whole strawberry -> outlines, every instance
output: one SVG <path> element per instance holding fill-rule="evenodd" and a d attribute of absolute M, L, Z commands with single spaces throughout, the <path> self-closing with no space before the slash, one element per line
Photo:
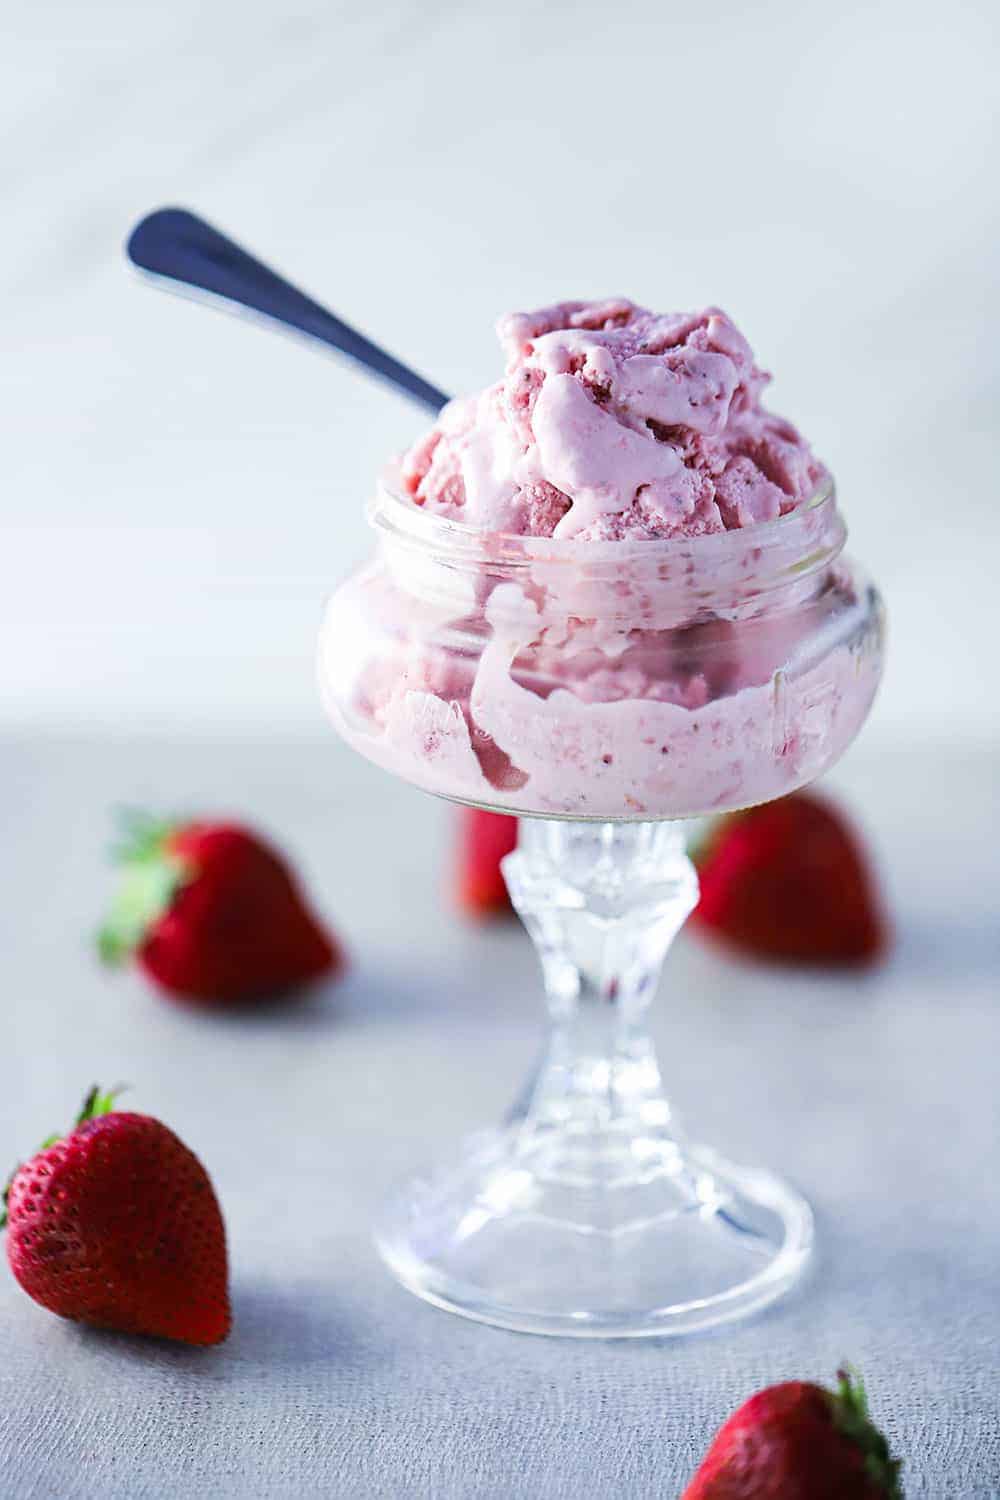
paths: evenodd
<path fill-rule="evenodd" d="M 459 811 L 454 884 L 455 898 L 460 909 L 473 916 L 481 918 L 510 912 L 512 908 L 500 865 L 501 860 L 516 847 L 518 823 L 517 818 L 471 807 L 461 807 Z"/>
<path fill-rule="evenodd" d="M 835 1394 L 815 1384 L 793 1381 L 766 1388 L 743 1404 L 721 1428 L 681 1500 L 888 1500 L 902 1500 L 898 1461 L 891 1458 L 885 1439 L 870 1421 L 863 1383 L 845 1370 L 838 1372 L 838 1388 Z"/>
<path fill-rule="evenodd" d="M 224 1222 L 210 1179 L 198 1159 L 166 1126 L 147 1116 L 114 1110 L 114 1094 L 101 1095 L 95 1087 L 88 1095 L 74 1128 L 65 1138 L 51 1137 L 34 1157 L 15 1171 L 4 1196 L 8 1262 L 18 1283 L 36 1302 L 67 1319 L 133 1334 L 148 1334 L 197 1345 L 217 1344 L 226 1338 L 231 1324 Z"/>
<path fill-rule="evenodd" d="M 860 841 L 836 808 L 811 792 L 797 792 L 777 801 L 722 818 L 696 855 L 702 892 L 692 920 L 734 947 L 771 960 L 829 965 L 865 965 L 876 961 L 886 947 L 887 933 L 874 879 Z"/>
<path fill-rule="evenodd" d="M 290 869 L 279 853 L 246 827 L 226 822 L 167 823 L 132 814 L 115 855 L 124 872 L 114 908 L 99 937 L 100 954 L 107 962 L 120 962 L 133 953 L 144 971 L 169 995 L 207 1006 L 244 1004 L 284 994 L 343 966 L 343 952 L 310 912 Z"/>

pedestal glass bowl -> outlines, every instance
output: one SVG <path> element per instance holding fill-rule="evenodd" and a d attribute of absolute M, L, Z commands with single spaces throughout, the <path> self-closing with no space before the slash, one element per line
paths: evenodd
<path fill-rule="evenodd" d="M 369 512 L 379 540 L 375 557 L 333 595 L 321 634 L 319 679 L 328 711 L 343 737 L 366 757 L 431 792 L 521 817 L 517 850 L 504 863 L 508 887 L 542 960 L 550 1025 L 546 1057 L 501 1126 L 466 1142 L 447 1163 L 405 1185 L 388 1205 L 376 1234 L 380 1253 L 401 1281 L 431 1302 L 474 1318 L 521 1330 L 580 1336 L 637 1336 L 691 1331 L 743 1315 L 786 1291 L 805 1266 L 813 1237 L 810 1208 L 792 1189 L 767 1171 L 734 1166 L 681 1135 L 664 1092 L 645 1018 L 667 947 L 697 900 L 697 879 L 685 852 L 683 820 L 771 800 L 815 778 L 840 756 L 868 714 L 881 669 L 883 613 L 873 586 L 841 553 L 846 534 L 831 485 L 776 522 L 697 538 L 599 543 L 484 534 L 423 512 L 399 494 L 390 474 Z"/>

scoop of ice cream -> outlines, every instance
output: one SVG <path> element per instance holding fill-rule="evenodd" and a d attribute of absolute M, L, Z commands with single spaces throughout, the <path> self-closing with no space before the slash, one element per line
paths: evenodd
<path fill-rule="evenodd" d="M 789 511 L 812 495 L 825 471 L 792 425 L 762 408 L 759 396 L 770 377 L 755 365 L 751 349 L 729 318 L 715 307 L 693 314 L 654 314 L 623 298 L 598 302 L 569 302 L 500 319 L 498 334 L 507 359 L 505 378 L 476 396 L 457 399 L 444 408 L 436 426 L 409 451 L 402 463 L 403 481 L 416 504 L 484 531 L 588 540 L 693 536 L 749 526 Z"/>

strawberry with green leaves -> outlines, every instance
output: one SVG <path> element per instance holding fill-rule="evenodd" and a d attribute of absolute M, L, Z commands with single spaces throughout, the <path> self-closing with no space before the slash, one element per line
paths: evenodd
<path fill-rule="evenodd" d="M 870 1419 L 863 1383 L 848 1370 L 840 1370 L 836 1393 L 815 1384 L 795 1380 L 766 1388 L 747 1400 L 722 1426 L 681 1500 L 902 1500 L 900 1462 L 891 1457 L 886 1440 Z"/>
<path fill-rule="evenodd" d="M 18 1284 L 39 1304 L 62 1317 L 96 1327 L 157 1336 L 196 1345 L 214 1345 L 225 1339 L 231 1324 L 225 1227 L 212 1183 L 197 1157 L 165 1126 L 151 1117 L 115 1109 L 115 1092 L 103 1094 L 92 1088 L 72 1130 L 64 1137 L 50 1137 L 31 1160 L 16 1169 L 6 1189 L 0 1227 L 6 1225 L 8 1262 Z"/>
<path fill-rule="evenodd" d="M 344 964 L 342 950 L 309 909 L 288 864 L 276 850 L 243 825 L 227 822 L 160 822 L 134 813 L 128 817 L 116 857 L 123 871 L 118 896 L 98 939 L 101 956 L 113 964 L 134 956 L 145 973 L 168 995 L 205 1006 L 239 1005 L 285 995 L 318 978 L 336 973 Z"/>

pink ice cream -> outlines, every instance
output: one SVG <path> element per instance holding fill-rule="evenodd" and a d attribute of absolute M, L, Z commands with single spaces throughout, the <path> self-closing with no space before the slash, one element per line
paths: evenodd
<path fill-rule="evenodd" d="M 618 298 L 600 303 L 568 303 L 500 320 L 507 374 L 482 394 L 453 401 L 382 486 L 373 509 L 381 539 L 378 557 L 333 596 L 321 638 L 320 677 L 329 712 L 347 740 L 376 763 L 439 794 L 510 811 L 602 819 L 682 817 L 769 800 L 811 780 L 837 758 L 861 726 L 879 682 L 882 610 L 864 576 L 838 556 L 845 536 L 829 476 L 794 428 L 759 404 L 766 381 L 742 335 L 722 312 L 656 315 Z"/>
<path fill-rule="evenodd" d="M 756 366 L 748 343 L 725 314 L 714 307 L 699 313 L 656 315 L 621 298 L 592 303 L 572 302 L 500 319 L 498 334 L 506 356 L 506 377 L 480 394 L 449 402 L 434 429 L 405 456 L 402 477 L 417 504 L 483 531 L 584 540 L 691 537 L 745 527 L 787 513 L 814 493 L 825 472 L 792 425 L 761 408 L 760 395 L 769 377 Z"/>

